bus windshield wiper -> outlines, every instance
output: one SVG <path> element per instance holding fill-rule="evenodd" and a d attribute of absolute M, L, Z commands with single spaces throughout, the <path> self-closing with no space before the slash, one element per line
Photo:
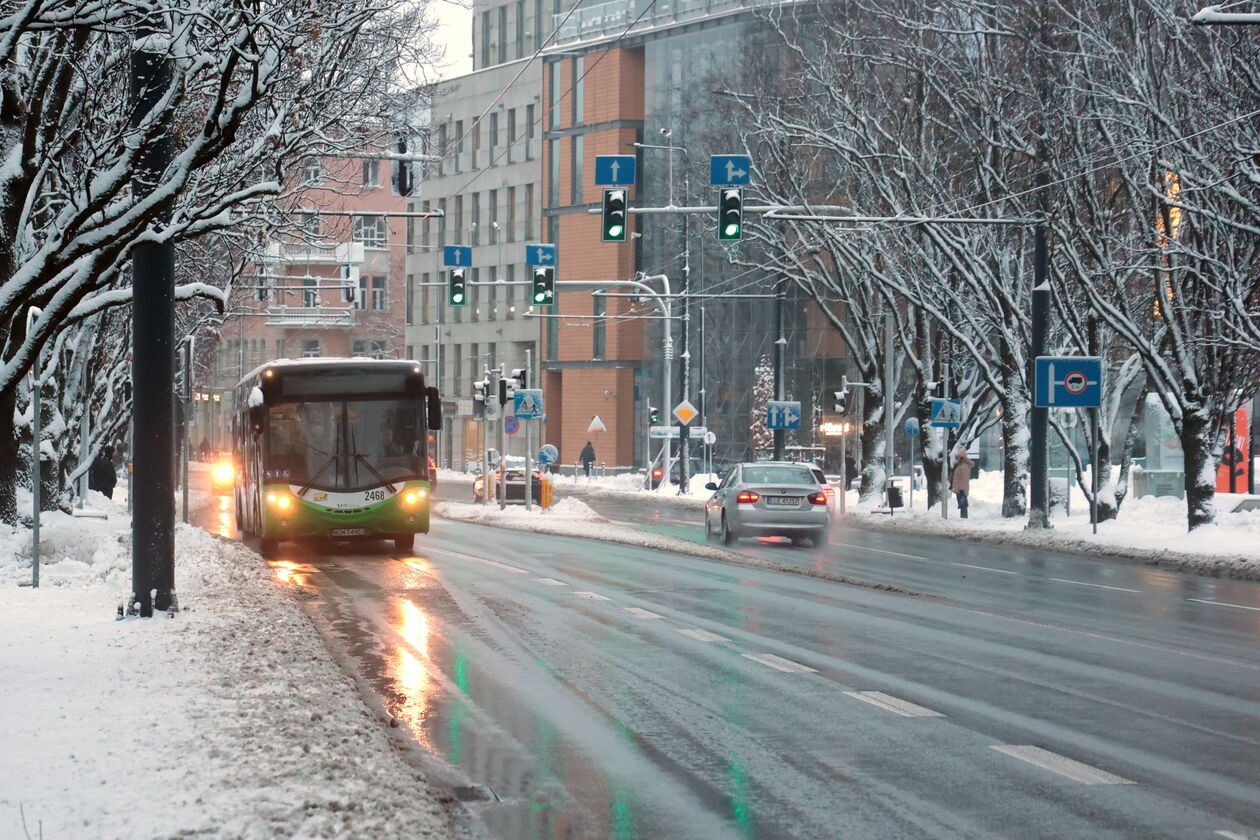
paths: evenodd
<path fill-rule="evenodd" d="M 335 452 L 329 456 L 328 459 L 312 477 L 298 490 L 296 495 L 303 497 L 327 470 L 329 466 L 334 464 L 338 458 Z M 321 454 L 328 454 L 310 444 L 305 444 L 308 449 L 312 449 Z"/>
<path fill-rule="evenodd" d="M 396 489 L 393 483 L 388 480 L 381 472 L 374 467 L 364 454 L 358 452 L 353 429 L 352 428 L 350 444 L 353 452 L 352 456 L 357 463 L 361 463 L 378 479 L 384 484 L 391 493 L 397 493 Z"/>

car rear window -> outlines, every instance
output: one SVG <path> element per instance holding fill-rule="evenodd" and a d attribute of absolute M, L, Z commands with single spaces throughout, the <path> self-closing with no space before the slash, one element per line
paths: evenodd
<path fill-rule="evenodd" d="M 818 483 L 814 477 L 808 469 L 782 466 L 756 466 L 743 469 L 743 482 L 747 484 L 782 484 L 804 486 L 813 486 Z"/>

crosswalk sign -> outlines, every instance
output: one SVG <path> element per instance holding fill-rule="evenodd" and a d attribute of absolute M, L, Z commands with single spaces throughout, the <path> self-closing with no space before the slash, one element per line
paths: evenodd
<path fill-rule="evenodd" d="M 514 413 L 517 418 L 524 419 L 534 419 L 542 416 L 544 412 L 543 390 L 539 389 L 521 389 L 514 392 Z"/>
<path fill-rule="evenodd" d="M 960 428 L 962 416 L 960 400 L 937 398 L 932 398 L 931 425 L 938 428 Z"/>

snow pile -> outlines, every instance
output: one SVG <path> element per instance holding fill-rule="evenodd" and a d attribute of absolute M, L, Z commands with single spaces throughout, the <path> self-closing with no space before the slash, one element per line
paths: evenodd
<path fill-rule="evenodd" d="M 87 507 L 90 511 L 107 514 L 108 519 L 77 517 L 57 511 L 43 513 L 40 518 L 41 586 L 53 587 L 92 582 L 103 583 L 123 589 L 130 581 L 130 534 L 126 527 L 121 527 L 118 517 L 125 517 L 125 506 L 109 500 L 95 491 L 89 491 Z M 20 581 L 30 582 L 32 549 L 31 530 L 0 527 L 0 587 L 9 587 Z M 31 504 L 29 493 L 19 493 L 20 510 L 29 515 Z"/>
<path fill-rule="evenodd" d="M 434 510 L 435 514 L 442 517 L 464 521 L 492 523 L 497 522 L 511 522 L 516 527 L 529 530 L 537 530 L 530 527 L 532 523 L 602 523 L 607 521 L 582 501 L 571 497 L 558 500 L 550 508 L 540 511 L 536 505 L 529 511 L 522 505 L 509 505 L 501 510 L 494 500 L 486 505 L 444 501 L 435 503 Z"/>
<path fill-rule="evenodd" d="M 1001 517 L 1002 477 L 1001 471 L 987 471 L 971 482 L 969 519 L 960 520 L 954 495 L 950 496 L 949 520 L 941 520 L 939 506 L 926 512 L 926 491 L 915 491 L 916 510 L 898 509 L 893 516 L 873 514 L 883 501 L 872 497 L 852 511 L 862 525 L 949 535 L 981 540 L 1138 558 L 1169 567 L 1232 577 L 1260 579 L 1260 511 L 1231 513 L 1241 499 L 1249 497 L 1238 494 L 1218 494 L 1216 498 L 1217 524 L 1186 533 L 1186 501 L 1173 497 L 1129 497 L 1122 503 L 1118 519 L 1099 523 L 1098 534 L 1092 535 L 1088 502 L 1079 487 L 1072 486 L 1071 516 L 1056 508 L 1052 530 L 1026 531 L 1027 517 L 1008 519 Z"/>
<path fill-rule="evenodd" d="M 173 618 L 115 620 L 115 610 L 129 584 L 129 520 L 122 514 L 101 522 L 48 513 L 42 518 L 46 558 L 39 589 L 19 588 L 15 579 L 29 580 L 29 556 L 22 555 L 22 533 L 4 534 L 0 570 L 0 720 L 5 721 L 4 748 L 0 753 L 0 837 L 207 836 L 237 837 L 448 836 L 456 830 L 442 804 L 451 798 L 434 792 L 392 746 L 387 721 L 369 712 L 352 683 L 329 659 L 318 634 L 299 605 L 299 589 L 279 590 L 267 565 L 248 549 L 181 524 L 176 531 L 178 595 L 183 612 Z"/>
<path fill-rule="evenodd" d="M 677 484 L 664 483 L 653 490 L 645 490 L 643 474 L 628 473 L 615 476 L 585 478 L 581 475 L 575 480 L 571 477 L 555 477 L 557 495 L 621 496 L 639 499 L 653 499 L 660 502 L 695 509 L 703 508 L 705 503 L 712 495 L 712 491 L 705 488 L 705 483 L 721 481 L 721 476 L 700 474 L 689 477 L 688 494 L 679 496 Z"/>

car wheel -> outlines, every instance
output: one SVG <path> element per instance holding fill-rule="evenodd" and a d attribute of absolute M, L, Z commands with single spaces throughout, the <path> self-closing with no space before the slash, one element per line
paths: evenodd
<path fill-rule="evenodd" d="M 415 540 L 415 533 L 411 534 L 398 535 L 394 537 L 394 545 L 397 551 L 402 552 L 409 552 L 414 548 Z"/>
<path fill-rule="evenodd" d="M 707 508 L 704 513 L 704 528 L 706 541 L 711 541 L 715 538 L 711 527 L 710 517 Z"/>
<path fill-rule="evenodd" d="M 720 542 L 725 545 L 732 545 L 738 537 L 730 527 L 725 513 L 723 513 L 721 520 Z"/>

